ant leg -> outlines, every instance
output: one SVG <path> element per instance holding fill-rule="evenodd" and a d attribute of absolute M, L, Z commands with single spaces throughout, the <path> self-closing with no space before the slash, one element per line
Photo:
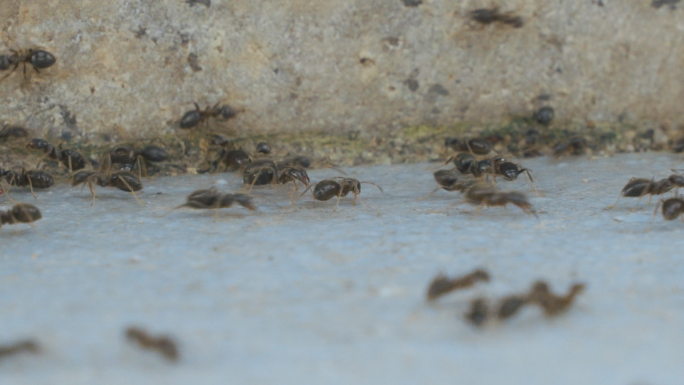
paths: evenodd
<path fill-rule="evenodd" d="M 652 195 L 649 195 L 649 200 L 648 204 L 650 205 L 651 203 Z"/>
<path fill-rule="evenodd" d="M 28 180 L 31 193 L 34 198 L 34 199 L 38 199 L 37 198 L 34 192 L 31 179 L 27 175 L 27 178 Z"/>
<path fill-rule="evenodd" d="M 144 205 L 137 197 L 136 193 L 134 191 L 124 178 L 121 178 L 119 175 L 119 179 L 123 182 L 133 195 L 138 204 L 142 205 L 140 206 Z"/>
<path fill-rule="evenodd" d="M 648 234 L 652 228 L 658 210 L 660 206 L 663 201 L 663 199 L 660 199 L 655 209 L 653 214 L 652 219 L 648 228 L 646 231 Z"/>
<path fill-rule="evenodd" d="M 73 170 L 71 156 L 69 156 L 68 159 L 68 163 L 70 175 L 73 177 Z"/>
<path fill-rule="evenodd" d="M 442 189 L 442 187 L 439 187 L 426 195 L 422 197 L 420 197 L 415 200 L 420 201 L 421 201 L 425 199 L 436 192 Z"/>
<path fill-rule="evenodd" d="M 291 191 L 290 196 L 292 204 L 293 205 L 295 205 L 294 198 L 294 193 L 298 190 L 295 179 L 294 181 L 293 179 L 293 189 Z"/>
<path fill-rule="evenodd" d="M 484 206 L 482 205 L 478 205 L 477 210 L 476 208 L 476 212 L 475 215 L 470 219 L 475 219 L 477 217 Z"/>
<path fill-rule="evenodd" d="M 525 171 L 530 181 L 534 188 L 537 195 L 537 196 L 541 197 L 545 196 L 545 195 L 539 192 L 535 183 L 533 179 L 529 170 L 525 169 Z"/>
<path fill-rule="evenodd" d="M 334 210 L 333 211 L 333 212 L 337 212 L 336 211 L 339 205 L 340 199 L 340 195 L 337 195 L 337 202 Z"/>
<path fill-rule="evenodd" d="M 19 64 L 18 62 L 17 64 L 15 64 L 14 68 L 6 75 L 2 78 L 0 79 L 0 83 L 1 82 L 8 77 L 18 68 Z"/>
<path fill-rule="evenodd" d="M 89 188 L 92 196 L 92 200 L 91 207 L 94 206 L 96 195 L 96 193 L 92 183 L 93 182 L 89 180 L 88 183 Z"/>
<path fill-rule="evenodd" d="M 610 210 L 616 206 L 622 196 L 623 193 L 621 192 L 616 202 L 612 205 L 605 208 L 604 211 L 606 210 Z"/>

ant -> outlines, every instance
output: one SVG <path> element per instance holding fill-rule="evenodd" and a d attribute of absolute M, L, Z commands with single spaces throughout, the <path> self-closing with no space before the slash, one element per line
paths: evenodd
<path fill-rule="evenodd" d="M 10 72 L 2 78 L 0 80 L 1 81 L 8 77 L 23 63 L 23 72 L 25 80 L 26 78 L 26 63 L 30 64 L 37 73 L 40 73 L 39 69 L 45 69 L 55 64 L 56 58 L 50 53 L 44 50 L 39 49 L 29 48 L 30 49 L 17 50 L 10 50 L 11 55 L 4 55 L 0 56 L 0 70 L 7 70 L 12 65 L 15 67 Z"/>
<path fill-rule="evenodd" d="M 453 160 L 457 170 L 463 174 L 470 174 L 477 178 L 486 177 L 492 175 L 495 181 L 495 177 L 502 177 L 508 181 L 515 181 L 519 175 L 525 171 L 538 196 L 543 196 L 537 189 L 536 185 L 529 170 L 507 160 L 503 157 L 497 156 L 490 159 L 484 159 L 477 161 L 473 155 L 468 153 L 459 153 L 458 155 L 450 157 L 444 164 L 448 163 Z"/>
<path fill-rule="evenodd" d="M 486 140 L 482 138 L 476 138 L 468 140 L 463 140 L 456 138 L 446 138 L 445 141 L 445 146 L 451 148 L 456 151 L 470 152 L 474 154 L 485 155 L 492 151 L 492 145 Z"/>
<path fill-rule="evenodd" d="M 265 142 L 261 142 L 256 145 L 256 149 L 258 153 L 265 154 L 267 155 L 271 153 L 271 149 L 269 145 Z"/>
<path fill-rule="evenodd" d="M 168 336 L 152 336 L 142 329 L 135 327 L 129 327 L 125 333 L 127 339 L 138 344 L 141 348 L 149 350 L 156 350 L 166 358 L 171 361 L 177 361 L 179 356 L 178 350 L 174 341 Z"/>
<path fill-rule="evenodd" d="M 298 190 L 297 179 L 307 187 L 309 186 L 310 180 L 305 168 L 297 165 L 280 167 L 277 162 L 265 160 L 252 163 L 249 167 L 245 168 L 243 175 L 243 180 L 245 184 L 257 185 L 274 184 L 282 184 L 293 183 L 293 189 L 290 195 L 292 204 L 294 205 L 294 192 Z"/>
<path fill-rule="evenodd" d="M 422 200 L 442 189 L 449 192 L 453 191 L 464 192 L 477 182 L 473 179 L 465 179 L 457 177 L 455 169 L 448 170 L 439 170 L 433 173 L 434 180 L 439 184 L 439 187 L 418 200 Z"/>
<path fill-rule="evenodd" d="M 549 106 L 541 107 L 541 108 L 534 112 L 533 117 L 538 123 L 546 126 L 550 124 L 554 117 L 554 109 Z"/>
<path fill-rule="evenodd" d="M 31 340 L 23 340 L 4 346 L 0 346 L 0 359 L 25 352 L 35 354 L 40 353 L 40 347 L 35 341 Z"/>
<path fill-rule="evenodd" d="M 72 150 L 67 149 L 61 151 L 56 148 L 43 139 L 32 139 L 26 147 L 27 149 L 40 150 L 44 152 L 47 158 L 54 160 L 59 160 L 64 166 L 68 168 L 70 172 L 77 171 L 85 168 L 85 160 L 80 154 Z"/>
<path fill-rule="evenodd" d="M 674 220 L 679 218 L 682 222 L 684 214 L 684 200 L 678 196 L 673 198 L 665 199 L 660 199 L 655 209 L 648 231 L 652 228 L 654 220 L 658 210 L 662 203 L 662 214 L 665 220 Z"/>
<path fill-rule="evenodd" d="M 666 193 L 675 188 L 684 187 L 684 176 L 677 173 L 658 181 L 654 181 L 654 179 L 638 178 L 632 177 L 623 188 L 615 204 L 609 206 L 604 210 L 609 210 L 615 207 L 619 201 L 621 197 L 636 197 L 640 198 L 646 195 L 649 195 L 649 203 L 650 205 L 652 195 L 661 195 Z"/>
<path fill-rule="evenodd" d="M 488 184 L 481 183 L 473 186 L 466 191 L 465 198 L 466 203 L 477 205 L 477 214 L 483 207 L 498 206 L 505 206 L 508 204 L 513 204 L 522 209 L 525 214 L 532 214 L 539 219 L 534 208 L 529 202 L 526 195 L 523 193 L 514 191 L 508 192 L 503 192 Z"/>
<path fill-rule="evenodd" d="M 180 128 L 185 129 L 190 129 L 209 119 L 207 118 L 221 116 L 225 121 L 236 116 L 238 112 L 231 107 L 227 105 L 219 107 L 220 102 L 215 104 L 213 107 L 208 107 L 204 110 L 200 109 L 199 105 L 195 102 L 194 104 L 196 109 L 186 112 L 181 119 L 180 124 Z"/>
<path fill-rule="evenodd" d="M 10 210 L 4 211 L 0 211 L 0 229 L 4 223 L 5 224 L 31 223 L 41 219 L 42 215 L 39 209 L 30 204 L 22 203 L 17 203 Z"/>
<path fill-rule="evenodd" d="M 220 163 L 224 163 L 228 169 L 241 169 L 245 167 L 252 162 L 250 156 L 244 151 L 240 149 L 228 150 L 227 148 L 223 148 L 219 154 L 218 158 L 206 169 L 198 171 L 201 174 L 208 173 L 212 173 L 216 171 Z"/>
<path fill-rule="evenodd" d="M 124 170 L 131 171 L 136 163 L 140 171 L 147 176 L 145 161 L 154 162 L 162 162 L 166 160 L 168 156 L 165 150 L 156 146 L 151 145 L 141 149 L 136 149 L 124 146 L 117 146 L 110 151 L 111 162 L 114 164 L 122 164 Z"/>
<path fill-rule="evenodd" d="M 551 292 L 547 283 L 543 281 L 537 281 L 534 285 L 528 296 L 528 302 L 539 305 L 543 309 L 544 313 L 547 317 L 553 317 L 563 313 L 567 310 L 574 301 L 575 297 L 584 291 L 586 285 L 582 284 L 573 284 L 568 293 L 564 296 L 560 296 L 556 295 Z"/>
<path fill-rule="evenodd" d="M 0 140 L 7 140 L 11 138 L 15 138 L 28 137 L 29 133 L 27 129 L 23 127 L 19 126 L 11 126 L 5 125 L 0 131 Z"/>
<path fill-rule="evenodd" d="M 521 28 L 524 24 L 523 20 L 518 16 L 513 16 L 510 14 L 504 14 L 499 12 L 498 7 L 488 8 L 477 9 L 469 12 L 468 16 L 474 21 L 478 22 L 482 24 L 490 24 L 495 22 L 499 22 L 513 26 L 515 28 Z"/>
<path fill-rule="evenodd" d="M 190 5 L 188 6 L 193 6 L 196 4 L 201 4 L 207 6 L 205 7 L 210 7 L 211 3 L 210 0 L 186 0 L 185 2 Z"/>
<path fill-rule="evenodd" d="M 312 195 L 314 200 L 325 201 L 332 199 L 333 197 L 337 197 L 337 203 L 333 212 L 336 212 L 341 197 L 345 197 L 351 192 L 354 196 L 353 203 L 351 204 L 355 205 L 356 199 L 361 192 L 361 184 L 364 183 L 371 184 L 377 187 L 384 196 L 384 192 L 382 188 L 376 184 L 371 182 L 361 182 L 353 178 L 341 177 L 337 177 L 333 179 L 339 179 L 339 182 L 334 180 L 324 180 L 314 185 L 310 185 L 299 197 L 303 196 L 313 186 Z"/>
<path fill-rule="evenodd" d="M 236 194 L 222 193 L 211 187 L 210 189 L 196 190 L 187 197 L 186 203 L 175 208 L 173 210 L 185 207 L 189 207 L 195 209 L 212 209 L 229 208 L 235 203 L 252 211 L 256 211 L 257 209 L 252 200 L 247 194 Z"/>
<path fill-rule="evenodd" d="M 427 300 L 432 301 L 455 290 L 471 287 L 479 281 L 488 282 L 490 278 L 489 274 L 483 270 L 475 270 L 475 271 L 462 277 L 450 278 L 445 275 L 441 274 L 434 278 L 429 287 L 427 293 Z"/>
<path fill-rule="evenodd" d="M 33 197 L 36 198 L 33 189 L 43 189 L 48 188 L 54 185 L 54 177 L 47 172 L 35 170 L 28 171 L 23 167 L 21 173 L 17 173 L 13 171 L 7 171 L 0 168 L 0 178 L 4 177 L 10 186 L 17 186 L 22 187 L 29 186 Z"/>
<path fill-rule="evenodd" d="M 120 190 L 131 192 L 138 203 L 142 205 L 134 191 L 139 191 L 143 189 L 142 182 L 134 174 L 129 171 L 120 171 L 112 172 L 111 156 L 107 155 L 104 159 L 100 167 L 99 171 L 80 171 L 73 176 L 73 186 L 77 186 L 81 184 L 88 185 L 93 198 L 91 205 L 93 207 L 96 196 L 94 184 L 104 187 L 114 187 Z"/>
<path fill-rule="evenodd" d="M 487 319 L 489 314 L 489 308 L 488 304 L 486 300 L 482 298 L 477 298 L 471 302 L 471 306 L 469 312 L 465 315 L 467 320 L 473 324 L 477 326 L 481 326 Z"/>
<path fill-rule="evenodd" d="M 572 155 L 581 155 L 584 151 L 587 146 L 587 142 L 584 138 L 580 137 L 574 137 L 564 142 L 560 142 L 553 146 L 552 150 L 555 157 L 559 157 L 568 152 Z"/>

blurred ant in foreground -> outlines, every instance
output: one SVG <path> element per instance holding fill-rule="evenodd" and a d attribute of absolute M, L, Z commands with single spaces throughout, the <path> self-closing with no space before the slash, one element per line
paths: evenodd
<path fill-rule="evenodd" d="M 137 343 L 141 348 L 149 350 L 154 350 L 158 352 L 170 361 L 177 361 L 179 357 L 178 348 L 177 350 L 176 343 L 168 336 L 152 336 L 142 329 L 135 327 L 129 327 L 125 333 L 126 337 L 129 341 Z"/>
<path fill-rule="evenodd" d="M 0 361 L 4 358 L 22 353 L 30 353 L 35 354 L 40 353 L 40 347 L 35 341 L 31 340 L 23 340 L 11 344 L 5 345 L 0 345 Z"/>
<path fill-rule="evenodd" d="M 533 215 L 538 219 L 535 209 L 529 202 L 526 195 L 523 193 L 514 191 L 508 192 L 504 192 L 499 190 L 493 186 L 488 184 L 481 183 L 475 185 L 466 191 L 465 196 L 465 202 L 477 206 L 476 216 L 483 207 L 488 207 L 499 206 L 504 207 L 508 204 L 512 204 L 517 206 L 522 209 L 524 213 Z"/>
<path fill-rule="evenodd" d="M 450 278 L 445 275 L 441 274 L 434 278 L 428 288 L 427 295 L 427 301 L 433 301 L 440 297 L 453 291 L 471 287 L 480 281 L 487 282 L 491 279 L 489 275 L 485 270 L 476 270 L 471 273 L 461 277 Z"/>
<path fill-rule="evenodd" d="M 354 197 L 352 204 L 355 205 L 356 199 L 361 192 L 361 184 L 364 183 L 371 184 L 377 187 L 381 192 L 384 195 L 383 189 L 375 183 L 358 181 L 357 179 L 344 177 L 336 177 L 337 180 L 323 180 L 314 185 L 309 186 L 299 197 L 303 196 L 307 191 L 313 187 L 312 194 L 314 200 L 325 201 L 332 199 L 333 197 L 337 197 L 337 203 L 333 212 L 336 212 L 341 197 L 346 197 L 350 192 Z"/>
<path fill-rule="evenodd" d="M 29 224 L 42 218 L 42 214 L 38 208 L 30 204 L 22 203 L 17 203 L 10 210 L 4 211 L 0 210 L 0 228 L 4 225 L 9 225 L 23 223 Z"/>

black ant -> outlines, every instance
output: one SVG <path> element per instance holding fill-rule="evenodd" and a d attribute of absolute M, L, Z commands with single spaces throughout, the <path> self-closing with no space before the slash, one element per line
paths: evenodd
<path fill-rule="evenodd" d="M 243 194 L 238 194 L 222 193 L 214 188 L 208 189 L 196 190 L 187 197 L 185 203 L 173 209 L 172 211 L 180 208 L 187 207 L 194 209 L 214 209 L 229 208 L 235 203 L 251 211 L 256 211 L 257 209 L 249 195 Z"/>
<path fill-rule="evenodd" d="M 515 28 L 521 28 L 524 24 L 523 20 L 518 16 L 514 16 L 510 14 L 504 14 L 499 12 L 498 7 L 488 8 L 477 9 L 472 11 L 468 13 L 469 18 L 473 20 L 482 24 L 490 24 L 495 22 L 499 22 L 513 26 Z"/>
<path fill-rule="evenodd" d="M 31 340 L 23 340 L 7 345 L 0 345 L 0 360 L 4 358 L 26 352 L 27 353 L 36 354 L 40 352 L 40 347 L 35 341 Z"/>
<path fill-rule="evenodd" d="M 269 145 L 265 142 L 259 142 L 256 146 L 256 150 L 258 153 L 265 154 L 267 155 L 271 153 L 271 149 Z"/>
<path fill-rule="evenodd" d="M 508 192 L 501 191 L 491 185 L 483 183 L 479 183 L 467 190 L 465 194 L 465 201 L 470 204 L 477 205 L 477 214 L 483 207 L 504 206 L 504 207 L 508 204 L 513 204 L 522 209 L 524 213 L 533 215 L 538 218 L 538 217 L 534 208 L 529 202 L 527 196 L 523 193 L 514 191 Z"/>
<path fill-rule="evenodd" d="M 680 219 L 680 221 L 684 220 L 684 200 L 678 196 L 673 198 L 665 199 L 660 199 L 655 209 L 648 231 L 652 228 L 657 212 L 662 204 L 662 215 L 665 220 L 674 220 L 678 218 Z"/>
<path fill-rule="evenodd" d="M 533 117 L 539 124 L 546 125 L 550 124 L 554 117 L 554 109 L 549 106 L 541 107 L 541 108 L 534 112 Z"/>
<path fill-rule="evenodd" d="M 143 173 L 147 174 L 145 165 L 145 161 L 154 162 L 164 162 L 168 157 L 167 152 L 163 149 L 157 146 L 150 145 L 142 149 L 136 149 L 125 146 L 117 146 L 110 151 L 111 162 L 114 164 L 119 164 L 123 165 L 123 169 L 130 172 L 136 163 L 141 173 L 140 178 Z"/>
<path fill-rule="evenodd" d="M 198 171 L 201 174 L 208 173 L 212 173 L 216 171 L 220 163 L 224 163 L 227 168 L 232 170 L 243 169 L 253 161 L 246 152 L 240 149 L 234 149 L 230 150 L 227 148 L 223 148 L 219 154 L 218 158 L 206 169 Z"/>
<path fill-rule="evenodd" d="M 0 228 L 6 224 L 31 223 L 41 219 L 42 215 L 39 209 L 30 204 L 22 203 L 17 203 L 10 210 L 4 211 L 0 211 Z"/>
<path fill-rule="evenodd" d="M 640 198 L 649 194 L 649 203 L 650 205 L 652 195 L 661 195 L 666 193 L 675 188 L 684 187 L 684 176 L 678 174 L 674 174 L 659 181 L 654 181 L 654 179 L 638 178 L 633 177 L 629 181 L 623 188 L 615 204 L 607 207 L 606 210 L 609 210 L 615 207 L 619 201 L 621 197 L 636 197 Z"/>
<path fill-rule="evenodd" d="M 462 193 L 464 192 L 475 184 L 477 180 L 466 178 L 462 178 L 457 174 L 456 169 L 452 169 L 448 170 L 439 170 L 433 173 L 434 180 L 439 184 L 439 187 L 423 197 L 417 200 L 422 200 L 440 190 L 450 191 L 448 192 L 457 191 Z"/>
<path fill-rule="evenodd" d="M 139 204 L 143 205 L 138 199 L 134 191 L 139 191 L 143 189 L 142 182 L 134 174 L 129 171 L 120 171 L 112 172 L 111 156 L 107 155 L 104 159 L 100 167 L 99 171 L 80 171 L 73 176 L 73 186 L 77 186 L 81 184 L 87 184 L 93 197 L 91 205 L 94 205 L 96 196 L 94 184 L 104 187 L 113 187 L 123 191 L 130 192 Z"/>
<path fill-rule="evenodd" d="M 54 160 L 59 160 L 64 166 L 68 168 L 70 172 L 76 171 L 85 168 L 85 160 L 80 154 L 72 150 L 67 149 L 63 150 L 59 150 L 42 139 L 32 139 L 26 147 L 27 149 L 40 150 L 44 152 L 47 158 Z"/>
<path fill-rule="evenodd" d="M 489 314 L 489 308 L 488 304 L 486 300 L 482 298 L 477 298 L 471 302 L 471 306 L 469 312 L 465 315 L 467 320 L 473 324 L 477 326 L 481 326 L 488 318 Z"/>
<path fill-rule="evenodd" d="M 493 176 L 495 182 L 495 177 L 501 177 L 508 181 L 515 181 L 520 174 L 525 172 L 527 175 L 538 196 L 543 196 L 537 189 L 536 185 L 529 170 L 507 160 L 503 157 L 499 156 L 489 159 L 476 160 L 472 154 L 466 153 L 459 153 L 458 155 L 450 157 L 444 164 L 448 163 L 453 160 L 457 170 L 463 174 L 468 175 L 472 175 L 476 178 L 488 177 L 489 175 Z M 444 178 L 447 174 L 440 174 Z"/>
<path fill-rule="evenodd" d="M 11 138 L 17 138 L 28 137 L 29 133 L 27 129 L 23 127 L 19 126 L 13 126 L 5 125 L 0 131 L 0 140 L 7 140 Z"/>
<path fill-rule="evenodd" d="M 371 182 L 361 182 L 354 178 L 340 177 L 335 177 L 340 181 L 330 180 L 324 180 L 314 185 L 310 185 L 299 197 L 303 196 L 307 191 L 313 187 L 312 194 L 314 200 L 325 201 L 332 199 L 333 197 L 337 197 L 337 203 L 333 212 L 335 211 L 339 205 L 340 198 L 352 193 L 354 197 L 352 204 L 355 205 L 356 199 L 361 192 L 361 184 L 364 183 L 371 184 L 377 187 L 384 196 L 384 192 L 382 188 L 376 184 Z"/>
<path fill-rule="evenodd" d="M 427 300 L 432 301 L 444 295 L 456 290 L 472 287 L 479 281 L 488 282 L 490 278 L 489 274 L 483 270 L 476 270 L 471 273 L 461 277 L 454 278 L 450 278 L 442 274 L 435 277 L 429 286 L 427 293 Z"/>
<path fill-rule="evenodd" d="M 24 167 L 21 172 L 17 173 L 13 171 L 7 171 L 0 168 L 0 178 L 4 178 L 8 182 L 10 186 L 17 186 L 22 187 L 29 186 L 33 197 L 36 198 L 33 189 L 45 189 L 54 185 L 54 177 L 50 174 L 43 171 L 33 170 L 27 171 Z"/>
<path fill-rule="evenodd" d="M 152 336 L 142 329 L 135 327 L 129 327 L 125 333 L 127 339 L 138 344 L 141 348 L 149 350 L 156 350 L 166 358 L 171 361 L 177 361 L 179 354 L 175 342 L 168 336 Z"/>
<path fill-rule="evenodd" d="M 553 146 L 552 150 L 555 157 L 559 157 L 566 153 L 577 156 L 582 154 L 587 146 L 587 142 L 584 138 L 580 137 L 572 137 L 568 141 L 560 142 Z"/>
<path fill-rule="evenodd" d="M 305 168 L 297 165 L 279 167 L 278 162 L 267 160 L 254 162 L 243 171 L 243 180 L 245 184 L 255 185 L 276 184 L 282 184 L 293 183 L 293 189 L 291 193 L 291 201 L 294 206 L 294 192 L 298 190 L 297 181 L 299 181 L 307 187 L 309 186 L 310 180 Z"/>
<path fill-rule="evenodd" d="M 186 112 L 181 119 L 180 124 L 180 128 L 185 129 L 193 128 L 203 122 L 206 122 L 209 118 L 221 116 L 225 121 L 236 116 L 238 112 L 231 107 L 227 105 L 219 107 L 220 102 L 211 107 L 208 107 L 202 111 L 197 103 L 193 103 L 197 109 Z"/>
<path fill-rule="evenodd" d="M 1 81 L 8 77 L 23 63 L 23 72 L 25 80 L 26 78 L 26 64 L 29 63 L 38 74 L 40 69 L 45 69 L 55 64 L 56 58 L 50 53 L 44 50 L 39 49 L 29 48 L 30 49 L 18 50 L 9 50 L 13 53 L 10 55 L 4 55 L 0 56 L 0 70 L 7 70 L 12 65 L 15 67 L 10 72 L 2 78 L 0 80 Z"/>
<path fill-rule="evenodd" d="M 211 3 L 210 0 L 186 0 L 185 2 L 191 6 L 193 6 L 196 4 L 201 4 L 207 6 L 205 7 L 210 7 Z"/>
<path fill-rule="evenodd" d="M 468 140 L 463 140 L 456 138 L 446 138 L 445 141 L 445 146 L 451 148 L 456 151 L 463 152 L 470 152 L 474 154 L 485 155 L 492 151 L 492 145 L 486 140 L 482 138 L 476 138 Z"/>

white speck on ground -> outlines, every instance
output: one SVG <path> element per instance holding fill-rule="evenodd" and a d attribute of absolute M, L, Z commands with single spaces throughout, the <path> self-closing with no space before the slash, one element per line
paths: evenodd
<path fill-rule="evenodd" d="M 34 336 L 45 348 L 43 355 L 11 357 L 0 361 L 1 384 L 223 384 L 227 383 L 334 384 L 621 384 L 680 384 L 684 376 L 684 285 L 683 224 L 657 217 L 652 232 L 646 233 L 656 200 L 624 198 L 614 210 L 605 211 L 631 176 L 663 178 L 682 161 L 677 156 L 661 154 L 640 154 L 601 159 L 525 159 L 545 197 L 536 197 L 522 174 L 516 182 L 499 182 L 502 188 L 527 191 L 540 216 L 539 221 L 515 207 L 483 209 L 476 218 L 474 206 L 450 204 L 461 201 L 460 194 L 441 191 L 425 200 L 415 201 L 435 188 L 433 164 L 358 167 L 347 169 L 348 175 L 381 184 L 387 196 L 365 184 L 357 207 L 345 198 L 333 213 L 334 201 L 312 203 L 310 193 L 291 206 L 288 187 L 254 187 L 260 211 L 252 215 L 239 207 L 221 210 L 215 223 L 214 212 L 180 209 L 159 217 L 183 202 L 192 190 L 211 187 L 217 180 L 231 180 L 231 175 L 192 175 L 147 180 L 140 207 L 128 193 L 100 188 L 94 208 L 88 191 L 63 185 L 39 194 L 36 202 L 26 190 L 13 189 L 13 199 L 38 205 L 44 216 L 33 228 L 23 225 L 0 228 L 0 306 L 3 310 L 0 343 Z M 547 279 L 555 292 L 565 292 L 573 282 L 585 282 L 588 287 L 568 313 L 554 320 L 545 320 L 537 309 L 527 309 L 511 321 L 476 330 L 462 319 L 475 296 L 498 297 L 527 290 L 534 280 Z M 154 333 L 168 333 L 178 340 L 182 359 L 175 365 L 126 343 L 123 328 L 134 323 Z M 451 295 L 430 306 L 424 301 L 427 286 L 436 273 L 465 274 L 478 267 L 489 270 L 492 281 Z M 311 170 L 312 182 L 337 175 L 336 170 Z M 237 179 L 220 190 L 237 190 Z M 3 197 L 2 210 L 11 207 Z"/>

